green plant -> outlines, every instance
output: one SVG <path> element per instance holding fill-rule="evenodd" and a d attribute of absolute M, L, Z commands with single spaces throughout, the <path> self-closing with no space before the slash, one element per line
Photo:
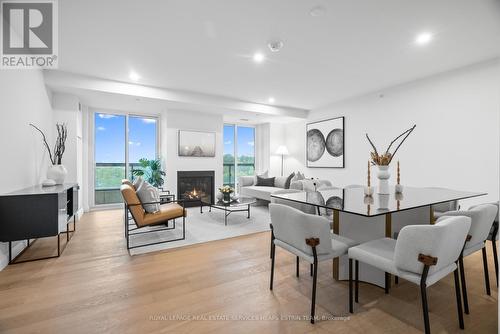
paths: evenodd
<path fill-rule="evenodd" d="M 166 174 L 161 167 L 161 163 L 160 159 L 149 160 L 144 158 L 139 160 L 139 164 L 140 168 L 132 170 L 132 176 L 140 176 L 146 179 L 146 181 L 155 187 L 160 187 L 165 183 L 163 178 Z"/>

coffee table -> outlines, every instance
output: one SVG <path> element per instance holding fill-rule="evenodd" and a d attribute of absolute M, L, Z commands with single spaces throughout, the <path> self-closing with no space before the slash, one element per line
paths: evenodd
<path fill-rule="evenodd" d="M 250 205 L 256 203 L 256 198 L 246 197 L 241 197 L 236 200 L 230 202 L 218 201 L 214 204 L 204 203 L 202 204 L 209 207 L 209 212 L 211 212 L 213 208 L 225 211 L 224 212 L 224 222 L 227 227 L 228 216 L 234 212 L 247 212 L 247 218 L 250 218 Z"/>

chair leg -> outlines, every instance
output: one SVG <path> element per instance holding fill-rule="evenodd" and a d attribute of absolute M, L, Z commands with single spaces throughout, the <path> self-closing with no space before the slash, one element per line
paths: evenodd
<path fill-rule="evenodd" d="M 498 268 L 498 260 L 496 244 L 495 235 L 491 241 L 493 250 L 494 262 L 496 278 L 496 285 L 498 288 L 498 273 L 499 275 Z"/>
<path fill-rule="evenodd" d="M 427 299 L 426 290 L 426 286 L 425 282 L 423 285 L 422 282 L 420 286 L 421 288 L 422 307 L 423 313 L 425 332 L 426 334 L 430 334 L 430 327 L 428 309 Z"/>
<path fill-rule="evenodd" d="M 314 262 L 313 279 L 312 295 L 311 314 L 311 323 L 314 324 L 315 310 L 316 289 L 317 283 L 317 275 L 318 265 L 317 260 L 316 258 Z"/>
<path fill-rule="evenodd" d="M 459 285 L 461 284 L 459 282 L 458 265 L 454 272 L 454 280 L 456 299 L 457 305 L 457 309 L 460 329 L 464 329 L 464 323 L 462 305 L 460 293 L 460 289 Z"/>
<path fill-rule="evenodd" d="M 271 247 L 271 268 L 270 285 L 270 290 L 273 290 L 273 284 L 274 274 L 275 256 L 275 247 L 274 242 Z"/>
<path fill-rule="evenodd" d="M 359 261 L 357 260 L 355 260 L 355 302 L 357 303 L 359 302 L 358 298 L 359 290 Z"/>
<path fill-rule="evenodd" d="M 349 312 L 352 313 L 353 313 L 353 285 L 352 270 L 353 272 L 352 263 L 352 259 L 349 259 Z"/>
<path fill-rule="evenodd" d="M 483 247 L 482 249 L 483 265 L 485 282 L 486 290 L 487 295 L 491 295 L 489 277 L 488 265 L 487 258 L 486 247 Z"/>
<path fill-rule="evenodd" d="M 467 294 L 466 281 L 464 269 L 463 259 L 461 256 L 459 259 L 460 276 L 461 280 L 462 293 L 464 305 L 464 310 L 465 314 L 469 314 L 468 298 Z"/>
<path fill-rule="evenodd" d="M 390 289 L 390 274 L 386 272 L 385 273 L 385 293 L 388 294 Z"/>
<path fill-rule="evenodd" d="M 297 255 L 296 260 L 296 277 L 299 277 L 299 258 Z"/>
<path fill-rule="evenodd" d="M 395 285 L 398 285 L 399 283 L 399 277 L 397 276 L 395 276 Z"/>
<path fill-rule="evenodd" d="M 310 275 L 312 278 L 313 274 L 313 269 L 314 265 L 312 264 L 310 264 Z"/>

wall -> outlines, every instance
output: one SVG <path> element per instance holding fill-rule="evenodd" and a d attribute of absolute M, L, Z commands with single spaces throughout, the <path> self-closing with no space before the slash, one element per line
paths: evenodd
<path fill-rule="evenodd" d="M 3 161 L 0 165 L 0 174 L 2 178 L 0 185 L 0 193 L 5 193 L 40 183 L 45 177 L 47 167 L 51 164 L 43 145 L 40 134 L 27 124 L 34 123 L 46 133 L 49 144 L 53 145 L 53 115 L 50 103 L 50 98 L 44 84 L 42 72 L 33 70 L 3 70 L 0 76 L 0 143 L 0 155 Z M 8 243 L 0 243 L 0 269 L 4 268 L 8 261 Z M 23 244 L 15 244 L 15 255 L 22 249 Z"/>
<path fill-rule="evenodd" d="M 200 170 L 215 170 L 215 186 L 218 187 L 222 185 L 223 179 L 223 141 L 222 137 L 223 125 L 223 120 L 222 115 L 209 114 L 190 111 L 168 110 L 162 114 L 162 119 L 166 119 L 166 123 L 162 121 L 162 130 L 161 141 L 162 145 L 167 147 L 166 153 L 162 148 L 163 156 L 163 165 L 166 170 L 166 177 L 165 188 L 176 194 L 177 192 L 177 171 Z M 212 158 L 178 157 L 178 130 L 188 130 L 216 132 L 216 156 Z"/>
<path fill-rule="evenodd" d="M 287 170 L 305 170 L 307 176 L 331 179 L 336 185 L 359 184 L 365 183 L 367 161 L 369 157 L 370 147 L 364 136 L 366 131 L 378 147 L 384 150 L 391 140 L 404 130 L 417 123 L 417 127 L 398 152 L 395 160 L 401 160 L 402 183 L 407 185 L 448 187 L 457 189 L 489 192 L 488 196 L 466 201 L 464 206 L 474 203 L 488 201 L 497 201 L 499 197 L 500 60 L 497 60 L 461 69 L 392 88 L 311 111 L 309 121 L 345 116 L 345 169 L 323 169 L 305 168 L 305 122 L 291 123 L 286 128 L 287 145 L 291 154 L 286 161 Z"/>

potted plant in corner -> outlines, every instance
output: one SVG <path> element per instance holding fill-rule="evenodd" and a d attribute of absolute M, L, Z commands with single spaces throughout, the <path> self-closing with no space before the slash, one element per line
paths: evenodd
<path fill-rule="evenodd" d="M 58 133 L 53 152 L 50 148 L 47 142 L 46 137 L 43 131 L 33 124 L 31 122 L 29 125 L 36 129 L 42 136 L 43 142 L 46 149 L 49 155 L 50 160 L 52 165 L 48 168 L 47 173 L 47 179 L 54 180 L 55 184 L 63 184 L 67 174 L 67 171 L 64 165 L 62 165 L 62 158 L 65 151 L 65 145 L 67 137 L 67 125 L 64 123 L 56 123 L 57 134 Z"/>
<path fill-rule="evenodd" d="M 139 159 L 139 166 L 140 168 L 132 170 L 132 176 L 140 176 L 145 178 L 148 183 L 157 188 L 163 187 L 164 181 L 163 177 L 167 174 L 161 169 L 161 163 L 160 159 L 149 160 L 145 158 Z"/>

